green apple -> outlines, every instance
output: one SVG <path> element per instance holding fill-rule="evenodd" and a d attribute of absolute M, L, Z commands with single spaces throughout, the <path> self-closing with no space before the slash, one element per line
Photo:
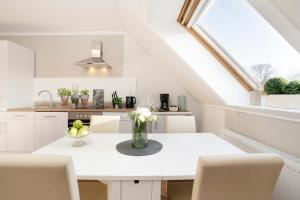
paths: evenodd
<path fill-rule="evenodd" d="M 78 135 L 83 136 L 88 134 L 88 128 L 84 127 L 83 127 L 78 131 Z"/>
<path fill-rule="evenodd" d="M 88 131 L 89 129 L 89 127 L 85 125 L 80 128 L 83 129 L 84 129 Z"/>
<path fill-rule="evenodd" d="M 79 128 L 83 127 L 83 122 L 80 120 L 75 120 L 73 123 L 73 127 L 78 128 L 76 129 L 81 129 Z"/>
<path fill-rule="evenodd" d="M 72 127 L 71 129 L 70 127 L 69 134 L 72 136 L 77 136 L 78 132 L 78 129 L 74 127 Z"/>

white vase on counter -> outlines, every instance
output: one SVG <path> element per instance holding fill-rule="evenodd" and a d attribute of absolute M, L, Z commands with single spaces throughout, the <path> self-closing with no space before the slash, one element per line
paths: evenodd
<path fill-rule="evenodd" d="M 253 90 L 255 91 L 250 91 L 250 105 L 253 106 L 259 106 L 261 105 L 262 97 L 262 91 L 260 90 Z"/>

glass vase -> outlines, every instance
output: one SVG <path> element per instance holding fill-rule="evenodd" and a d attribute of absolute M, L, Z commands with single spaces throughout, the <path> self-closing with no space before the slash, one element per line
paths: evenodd
<path fill-rule="evenodd" d="M 133 128 L 132 143 L 132 147 L 136 149 L 142 149 L 146 147 L 148 142 L 147 137 L 147 122 L 133 122 Z"/>

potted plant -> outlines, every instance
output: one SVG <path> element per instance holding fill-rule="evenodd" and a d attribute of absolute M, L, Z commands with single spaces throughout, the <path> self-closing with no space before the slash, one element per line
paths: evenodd
<path fill-rule="evenodd" d="M 67 105 L 68 103 L 69 97 L 71 94 L 71 90 L 70 90 L 66 88 L 59 88 L 57 92 L 58 96 L 60 96 L 61 100 L 61 104 L 63 105 Z"/>
<path fill-rule="evenodd" d="M 277 78 L 272 78 L 267 81 L 264 87 L 264 90 L 267 95 L 266 101 L 266 105 L 270 107 L 284 108 L 299 109 L 300 109 L 300 80 L 297 80 L 289 82 L 285 79 L 281 77 L 275 77 Z"/>
<path fill-rule="evenodd" d="M 113 107 L 117 109 L 120 107 L 121 107 L 122 103 L 122 98 L 119 97 L 115 97 L 112 99 Z"/>
<path fill-rule="evenodd" d="M 76 107 L 77 109 L 79 102 L 79 91 L 78 86 L 73 85 L 72 90 L 71 101 L 75 109 Z"/>
<path fill-rule="evenodd" d="M 88 104 L 89 96 L 89 90 L 87 89 L 83 89 L 83 91 L 82 89 L 80 93 L 81 93 L 80 97 L 82 106 L 83 105 L 87 105 Z"/>
<path fill-rule="evenodd" d="M 153 121 L 157 120 L 157 116 L 152 113 L 150 108 L 139 107 L 137 110 L 130 113 L 129 114 L 130 117 L 133 123 L 133 129 L 132 134 L 133 132 L 132 139 L 132 147 L 138 149 L 142 149 L 146 147 L 148 142 L 147 137 L 147 123 Z"/>

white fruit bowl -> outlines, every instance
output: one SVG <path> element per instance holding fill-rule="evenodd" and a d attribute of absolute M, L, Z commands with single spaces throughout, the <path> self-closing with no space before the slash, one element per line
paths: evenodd
<path fill-rule="evenodd" d="M 66 135 L 71 138 L 74 139 L 75 139 L 75 140 L 72 145 L 74 147 L 81 147 L 86 145 L 86 142 L 82 139 L 86 137 L 90 134 L 89 130 L 87 134 L 81 135 L 73 135 L 69 133 L 69 128 L 66 132 Z"/>

